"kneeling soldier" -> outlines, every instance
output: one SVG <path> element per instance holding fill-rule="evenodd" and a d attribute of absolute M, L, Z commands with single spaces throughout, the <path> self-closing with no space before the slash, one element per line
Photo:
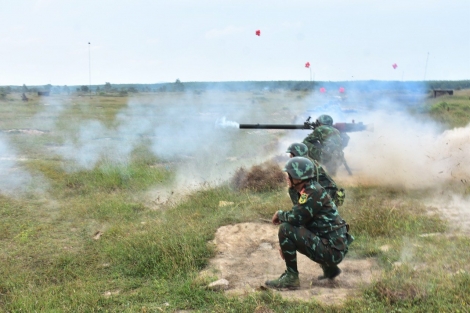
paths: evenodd
<path fill-rule="evenodd" d="M 272 217 L 273 224 L 280 225 L 278 234 L 281 256 L 285 261 L 287 269 L 278 279 L 266 282 L 266 286 L 274 288 L 295 288 L 300 286 L 296 255 L 297 251 L 305 255 L 313 261 L 319 264 L 323 270 L 323 275 L 318 279 L 333 279 L 342 272 L 337 265 L 342 261 L 348 251 L 348 246 L 355 240 L 348 232 L 349 226 L 339 215 L 336 207 L 328 193 L 315 180 L 315 166 L 309 159 L 301 157 L 294 157 L 287 162 L 284 169 L 288 174 L 292 186 L 298 193 L 297 204 L 293 206 L 292 210 L 286 212 L 279 210 Z"/>

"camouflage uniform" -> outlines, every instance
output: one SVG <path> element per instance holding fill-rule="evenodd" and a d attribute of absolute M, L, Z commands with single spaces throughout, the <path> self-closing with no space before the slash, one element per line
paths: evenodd
<path fill-rule="evenodd" d="M 297 251 L 303 254 L 321 266 L 324 274 L 319 279 L 329 278 L 331 279 L 339 275 L 341 271 L 337 265 L 342 261 L 348 251 L 348 246 L 355 240 L 348 232 L 349 227 L 339 214 L 336 206 L 328 194 L 314 178 L 315 165 L 309 160 L 302 157 L 294 157 L 288 161 L 284 170 L 288 172 L 290 178 L 298 180 L 305 184 L 299 194 L 291 198 L 295 204 L 291 211 L 286 212 L 279 210 L 272 219 L 274 223 L 276 214 L 280 225 L 278 235 L 281 251 L 286 264 L 287 270 L 279 279 L 265 282 L 267 286 L 277 288 L 295 288 L 300 286 L 296 257 Z"/>
<path fill-rule="evenodd" d="M 308 156 L 313 159 L 324 165 L 329 173 L 333 175 L 336 175 L 337 168 L 342 164 L 344 155 L 342 150 L 343 146 L 342 138 L 340 132 L 332 126 L 332 120 L 330 116 L 331 124 L 328 119 L 328 125 L 323 124 L 320 122 L 320 126 L 316 127 L 313 132 L 304 139 L 303 142 L 308 148 Z M 320 120 L 322 116 L 319 117 Z"/>
<path fill-rule="evenodd" d="M 302 143 L 292 143 L 288 148 L 286 152 L 291 153 L 294 157 L 297 156 L 304 157 L 310 159 L 314 163 L 316 170 L 314 173 L 315 177 L 314 178 L 328 193 L 333 200 L 336 206 L 340 206 L 344 203 L 345 194 L 344 189 L 338 189 L 338 188 L 335 182 L 331 177 L 325 170 L 318 161 L 313 159 L 308 156 L 308 149 L 306 145 Z M 297 191 L 293 188 L 289 188 L 288 192 L 294 204 L 298 202 L 299 195 Z"/>
<path fill-rule="evenodd" d="M 328 194 L 317 182 L 312 179 L 300 193 L 300 198 L 298 194 L 291 196 L 292 201 L 296 203 L 291 211 L 285 212 L 281 210 L 277 212 L 281 223 L 278 235 L 281 249 L 285 258 L 287 268 L 293 271 L 297 272 L 296 250 L 298 251 L 321 265 L 325 272 L 326 276 L 331 272 L 337 271 L 337 265 L 341 262 L 348 251 L 348 246 L 355 239 L 347 233 L 347 226 L 345 222 L 340 216 L 335 205 Z"/>

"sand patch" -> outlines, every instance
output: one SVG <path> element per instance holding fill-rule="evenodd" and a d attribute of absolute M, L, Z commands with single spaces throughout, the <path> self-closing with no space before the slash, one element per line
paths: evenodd
<path fill-rule="evenodd" d="M 440 194 L 440 198 L 434 198 L 428 201 L 426 204 L 431 215 L 432 214 L 437 214 L 441 217 L 445 219 L 449 222 L 449 231 L 452 233 L 457 233 L 461 232 L 467 235 L 470 235 L 470 198 L 455 194 L 445 195 Z"/>
<path fill-rule="evenodd" d="M 224 292 L 228 295 L 242 295 L 264 289 L 266 280 L 278 278 L 285 270 L 285 262 L 279 257 L 277 235 L 279 227 L 266 223 L 243 223 L 239 224 L 223 226 L 218 229 L 213 242 L 217 248 L 217 256 L 210 261 L 210 266 L 200 274 L 213 276 L 229 281 L 229 288 Z M 322 274 L 321 267 L 303 255 L 297 254 L 298 266 L 300 274 L 301 288 L 297 290 L 279 291 L 273 290 L 285 298 L 308 301 L 313 299 L 330 304 L 340 303 L 369 283 L 380 273 L 379 269 L 374 259 L 365 259 L 355 260 L 347 257 L 340 265 L 343 273 L 333 281 L 320 281 L 316 278 Z"/>

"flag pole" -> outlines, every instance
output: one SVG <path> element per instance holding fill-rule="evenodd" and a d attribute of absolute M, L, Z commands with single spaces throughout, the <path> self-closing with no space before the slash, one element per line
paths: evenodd
<path fill-rule="evenodd" d="M 91 99 L 91 59 L 90 46 L 90 42 L 88 42 L 89 58 L 89 95 Z"/>

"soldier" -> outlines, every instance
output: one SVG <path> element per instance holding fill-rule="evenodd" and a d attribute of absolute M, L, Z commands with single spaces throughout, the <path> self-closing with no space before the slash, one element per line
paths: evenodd
<path fill-rule="evenodd" d="M 334 181 L 317 161 L 309 158 L 308 156 L 308 148 L 305 144 L 301 143 L 292 143 L 288 148 L 286 152 L 290 154 L 290 157 L 303 157 L 308 158 L 314 163 L 316 170 L 314 173 L 314 178 L 328 193 L 334 202 L 337 207 L 341 206 L 343 204 L 345 197 L 345 192 L 343 188 L 339 189 Z M 298 200 L 298 195 L 296 199 L 296 195 L 299 193 L 291 186 L 289 186 L 289 194 L 295 205 Z"/>
<path fill-rule="evenodd" d="M 308 156 L 312 159 L 317 161 L 325 166 L 329 174 L 336 175 L 337 168 L 343 163 L 344 156 L 342 150 L 345 146 L 343 144 L 343 140 L 339 131 L 333 127 L 333 119 L 328 115 L 320 115 L 316 122 L 317 126 L 312 133 L 305 138 L 303 142 L 308 148 Z"/>
<path fill-rule="evenodd" d="M 348 234 L 349 226 L 340 216 L 335 205 L 328 194 L 314 179 L 315 166 L 309 159 L 301 157 L 294 157 L 287 162 L 284 169 L 287 173 L 293 187 L 300 194 L 297 204 L 293 206 L 292 210 L 286 212 L 279 210 L 272 217 L 273 224 L 280 225 L 278 235 L 280 246 L 280 253 L 286 264 L 287 270 L 277 279 L 266 282 L 266 286 L 274 288 L 296 288 L 300 286 L 296 255 L 297 251 L 305 255 L 313 261 L 320 264 L 324 274 L 317 279 L 334 279 L 342 272 L 337 265 L 342 261 L 348 251 L 348 246 L 353 242 L 354 238 Z"/>

